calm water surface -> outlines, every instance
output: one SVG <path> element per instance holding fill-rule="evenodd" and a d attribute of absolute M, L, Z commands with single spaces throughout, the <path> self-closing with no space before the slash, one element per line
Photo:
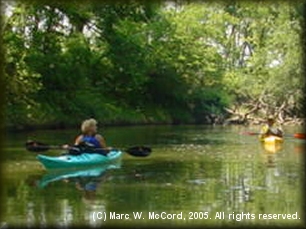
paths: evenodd
<path fill-rule="evenodd" d="M 299 225 L 303 223 L 302 216 L 302 182 L 304 178 L 303 167 L 303 141 L 291 138 L 286 139 L 281 149 L 265 148 L 259 143 L 256 136 L 247 136 L 238 133 L 256 129 L 241 127 L 172 126 L 110 127 L 104 129 L 103 133 L 109 145 L 123 148 L 135 145 L 150 145 L 154 152 L 147 158 L 138 158 L 125 154 L 119 162 L 97 167 L 70 171 L 47 172 L 35 158 L 35 154 L 27 152 L 22 146 L 27 139 L 35 139 L 52 144 L 71 143 L 78 130 L 52 131 L 38 131 L 6 135 L 6 146 L 4 150 L 2 194 L 1 226 L 79 226 L 86 225 L 95 226 L 123 225 L 130 226 L 137 225 L 164 226 L 213 225 Z M 298 214 L 298 219 L 286 219 L 270 220 L 258 219 L 258 214 L 294 214 Z M 149 212 L 162 213 L 182 213 L 184 219 L 149 219 Z M 110 212 L 129 214 L 130 219 L 109 219 Z M 256 219 L 240 219 L 238 213 L 255 214 Z M 297 126 L 285 129 L 288 134 L 300 131 Z M 142 213 L 141 219 L 134 219 L 133 212 Z M 93 219 L 98 213 L 99 217 L 106 215 L 106 220 Z M 59 155 L 59 151 L 49 151 L 47 155 Z M 227 215 L 234 212 L 236 219 L 228 219 Z M 216 218 L 220 212 L 224 212 L 225 218 Z M 208 218 L 204 213 L 208 211 Z"/>

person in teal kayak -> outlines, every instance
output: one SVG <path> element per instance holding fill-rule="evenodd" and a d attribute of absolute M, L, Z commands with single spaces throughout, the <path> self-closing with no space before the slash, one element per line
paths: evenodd
<path fill-rule="evenodd" d="M 283 131 L 281 127 L 275 123 L 275 118 L 273 116 L 269 116 L 267 119 L 267 123 L 261 128 L 260 134 L 260 138 L 263 138 L 271 136 L 283 137 Z"/>
<path fill-rule="evenodd" d="M 101 135 L 97 134 L 97 122 L 95 119 L 91 118 L 83 121 L 81 126 L 81 130 L 82 134 L 77 137 L 74 144 L 75 147 L 74 147 L 68 151 L 72 154 L 76 154 L 80 153 L 80 149 L 77 147 L 84 147 L 88 149 L 99 148 L 111 149 L 106 147 L 106 143 L 104 138 Z M 62 145 L 63 149 L 68 149 L 71 147 L 67 144 L 64 144 L 66 145 Z M 107 151 L 104 152 L 107 154 Z"/>
<path fill-rule="evenodd" d="M 81 126 L 81 128 L 82 134 L 77 137 L 75 141 L 75 145 L 77 146 L 86 143 L 91 146 L 97 148 L 107 148 L 105 140 L 100 134 L 97 134 L 97 126 L 98 122 L 94 119 L 92 118 L 90 119 L 84 120 Z"/>

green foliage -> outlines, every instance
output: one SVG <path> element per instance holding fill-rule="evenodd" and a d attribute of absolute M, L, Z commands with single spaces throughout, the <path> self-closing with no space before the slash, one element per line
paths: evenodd
<path fill-rule="evenodd" d="M 9 125 L 74 125 L 84 118 L 91 116 L 95 117 L 103 123 L 166 123 L 207 122 L 207 117 L 215 116 L 226 117 L 225 108 L 238 106 L 246 110 L 250 103 L 263 102 L 269 111 L 286 105 L 286 116 L 300 116 L 302 112 L 301 104 L 303 84 L 302 69 L 301 28 L 304 22 L 300 9 L 301 3 L 281 2 L 261 4 L 246 2 L 229 3 L 145 2 L 132 1 L 125 3 L 111 3 L 85 2 L 79 5 L 74 2 L 57 3 L 27 2 L 18 1 L 12 4 L 12 13 L 5 18 L 3 37 L 6 54 L 5 70 L 7 115 Z"/>
<path fill-rule="evenodd" d="M 228 69 L 225 75 L 224 80 L 228 90 L 237 96 L 234 105 L 242 107 L 250 101 L 259 101 L 261 105 L 261 112 L 266 106 L 266 113 L 274 113 L 278 114 L 277 110 L 285 104 L 285 117 L 301 116 L 302 92 L 304 85 L 304 80 L 302 76 L 302 59 L 301 26 L 304 22 L 296 7 L 302 7 L 302 4 L 290 4 L 287 2 L 282 3 L 276 2 L 276 3 L 266 4 L 251 8 L 246 9 L 244 5 L 239 6 L 235 6 L 236 11 L 241 13 L 237 14 L 232 13 L 232 17 L 238 19 L 239 23 L 234 25 L 238 28 L 230 35 L 234 38 L 239 36 L 242 43 L 235 48 L 242 49 L 240 57 L 234 58 L 242 61 L 236 67 Z M 248 52 L 245 51 L 247 47 Z"/>

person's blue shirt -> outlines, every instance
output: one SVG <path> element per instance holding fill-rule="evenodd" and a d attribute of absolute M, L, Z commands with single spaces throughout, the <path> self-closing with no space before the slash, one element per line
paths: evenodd
<path fill-rule="evenodd" d="M 89 143 L 93 145 L 97 148 L 101 148 L 102 147 L 99 141 L 97 140 L 95 136 L 89 136 L 83 135 L 82 138 L 82 142 L 84 142 Z"/>

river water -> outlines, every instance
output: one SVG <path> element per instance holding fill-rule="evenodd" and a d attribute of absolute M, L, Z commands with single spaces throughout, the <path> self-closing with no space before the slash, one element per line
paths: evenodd
<path fill-rule="evenodd" d="M 102 131 L 109 145 L 121 148 L 137 145 L 148 145 L 154 150 L 149 157 L 133 157 L 125 153 L 121 160 L 111 164 L 75 171 L 47 172 L 37 160 L 34 153 L 27 152 L 24 148 L 24 144 L 27 139 L 34 139 L 51 144 L 71 143 L 79 130 L 51 130 L 16 133 L 7 133 L 2 165 L 2 176 L 1 227 L 12 226 L 44 227 L 49 226 L 79 226 L 88 225 L 93 227 L 104 226 L 182 226 L 205 225 L 217 226 L 224 225 L 301 225 L 303 215 L 302 208 L 303 200 L 302 191 L 304 175 L 303 153 L 304 141 L 288 137 L 280 149 L 266 148 L 260 144 L 256 136 L 248 136 L 240 133 L 251 130 L 256 132 L 257 128 L 236 127 L 178 126 L 143 126 L 139 127 L 107 127 Z M 300 127 L 289 127 L 284 130 L 289 134 L 301 131 Z M 274 216 L 281 219 L 270 219 L 262 214 L 283 214 Z M 49 151 L 48 155 L 59 155 L 59 151 Z M 140 219 L 135 219 L 133 214 L 142 214 Z M 289 214 L 295 219 L 288 219 Z M 160 219 L 165 217 L 170 219 Z"/>

